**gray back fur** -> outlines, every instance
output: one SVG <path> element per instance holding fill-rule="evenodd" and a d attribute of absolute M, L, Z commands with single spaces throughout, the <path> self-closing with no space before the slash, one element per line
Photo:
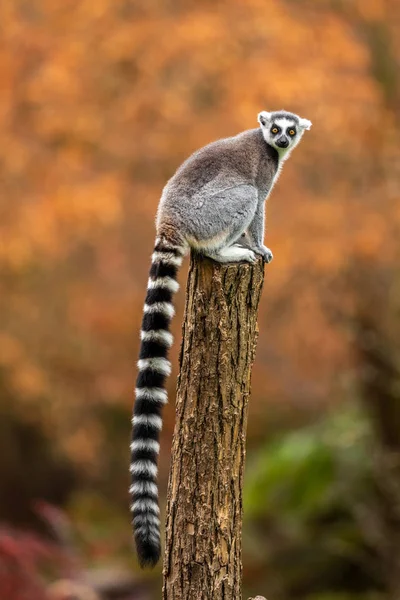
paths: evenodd
<path fill-rule="evenodd" d="M 243 132 L 233 137 L 218 140 L 198 150 L 181 165 L 163 190 L 156 221 L 159 235 L 172 229 L 179 232 L 184 241 L 188 246 L 206 251 L 232 244 L 247 230 L 256 214 L 258 204 L 263 202 L 271 191 L 280 168 L 292 149 L 298 144 L 305 130 L 311 126 L 310 122 L 286 111 L 278 111 L 274 113 L 261 112 L 258 117 L 261 127 Z M 296 134 L 286 149 L 279 148 L 275 142 L 274 136 L 270 134 L 271 124 L 276 121 L 289 124 L 293 123 L 296 127 Z"/>

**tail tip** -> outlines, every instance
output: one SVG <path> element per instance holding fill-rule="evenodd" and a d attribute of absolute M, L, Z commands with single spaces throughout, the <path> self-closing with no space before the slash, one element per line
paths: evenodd
<path fill-rule="evenodd" d="M 135 539 L 139 563 L 141 568 L 154 568 L 160 560 L 161 550 L 161 544 L 152 541 L 140 539 L 137 535 Z"/>

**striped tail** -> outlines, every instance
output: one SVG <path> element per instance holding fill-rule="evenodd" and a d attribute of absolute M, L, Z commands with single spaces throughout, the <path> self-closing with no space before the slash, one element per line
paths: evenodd
<path fill-rule="evenodd" d="M 131 483 L 130 492 L 132 500 L 131 509 L 134 534 L 139 561 L 142 567 L 155 565 L 159 560 L 161 549 L 157 478 L 157 461 L 159 450 L 159 434 L 162 427 L 161 411 L 163 406 L 167 401 L 167 393 L 165 389 L 165 380 L 172 370 L 167 355 L 173 339 L 169 329 L 170 321 L 174 314 L 172 298 L 179 286 L 176 280 L 178 268 L 182 263 L 184 251 L 183 247 L 172 242 L 163 237 L 158 237 L 153 254 L 141 332 L 141 345 L 138 366 L 139 371 L 136 386 L 136 398 L 134 406 L 131 452 Z"/>

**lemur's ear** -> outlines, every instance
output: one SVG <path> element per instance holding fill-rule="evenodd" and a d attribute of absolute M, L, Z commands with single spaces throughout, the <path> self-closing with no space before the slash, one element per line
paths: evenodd
<path fill-rule="evenodd" d="M 312 125 L 311 121 L 307 120 L 309 119 L 300 118 L 299 121 L 299 123 L 300 127 L 306 130 L 310 130 L 310 129 Z"/>
<path fill-rule="evenodd" d="M 271 113 L 264 111 L 263 111 L 258 114 L 258 121 L 262 126 L 266 126 L 268 122 L 269 122 L 271 117 Z"/>

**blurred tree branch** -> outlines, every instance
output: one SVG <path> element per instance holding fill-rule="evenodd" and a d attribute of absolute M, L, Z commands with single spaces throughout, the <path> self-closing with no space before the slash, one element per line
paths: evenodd
<path fill-rule="evenodd" d="M 366 532 L 375 541 L 374 548 L 380 556 L 381 576 L 390 598 L 396 600 L 400 597 L 400 559 L 398 550 L 400 546 L 400 396 L 399 392 L 400 372 L 398 360 L 397 339 L 398 316 L 396 307 L 391 304 L 390 288 L 395 281 L 394 274 L 388 274 L 384 277 L 371 277 L 371 269 L 359 263 L 357 275 L 358 284 L 353 327 L 355 352 L 359 365 L 359 382 L 362 400 L 370 417 L 371 425 L 375 433 L 376 446 L 372 455 L 375 492 L 372 505 L 364 511 L 363 521 Z"/>

